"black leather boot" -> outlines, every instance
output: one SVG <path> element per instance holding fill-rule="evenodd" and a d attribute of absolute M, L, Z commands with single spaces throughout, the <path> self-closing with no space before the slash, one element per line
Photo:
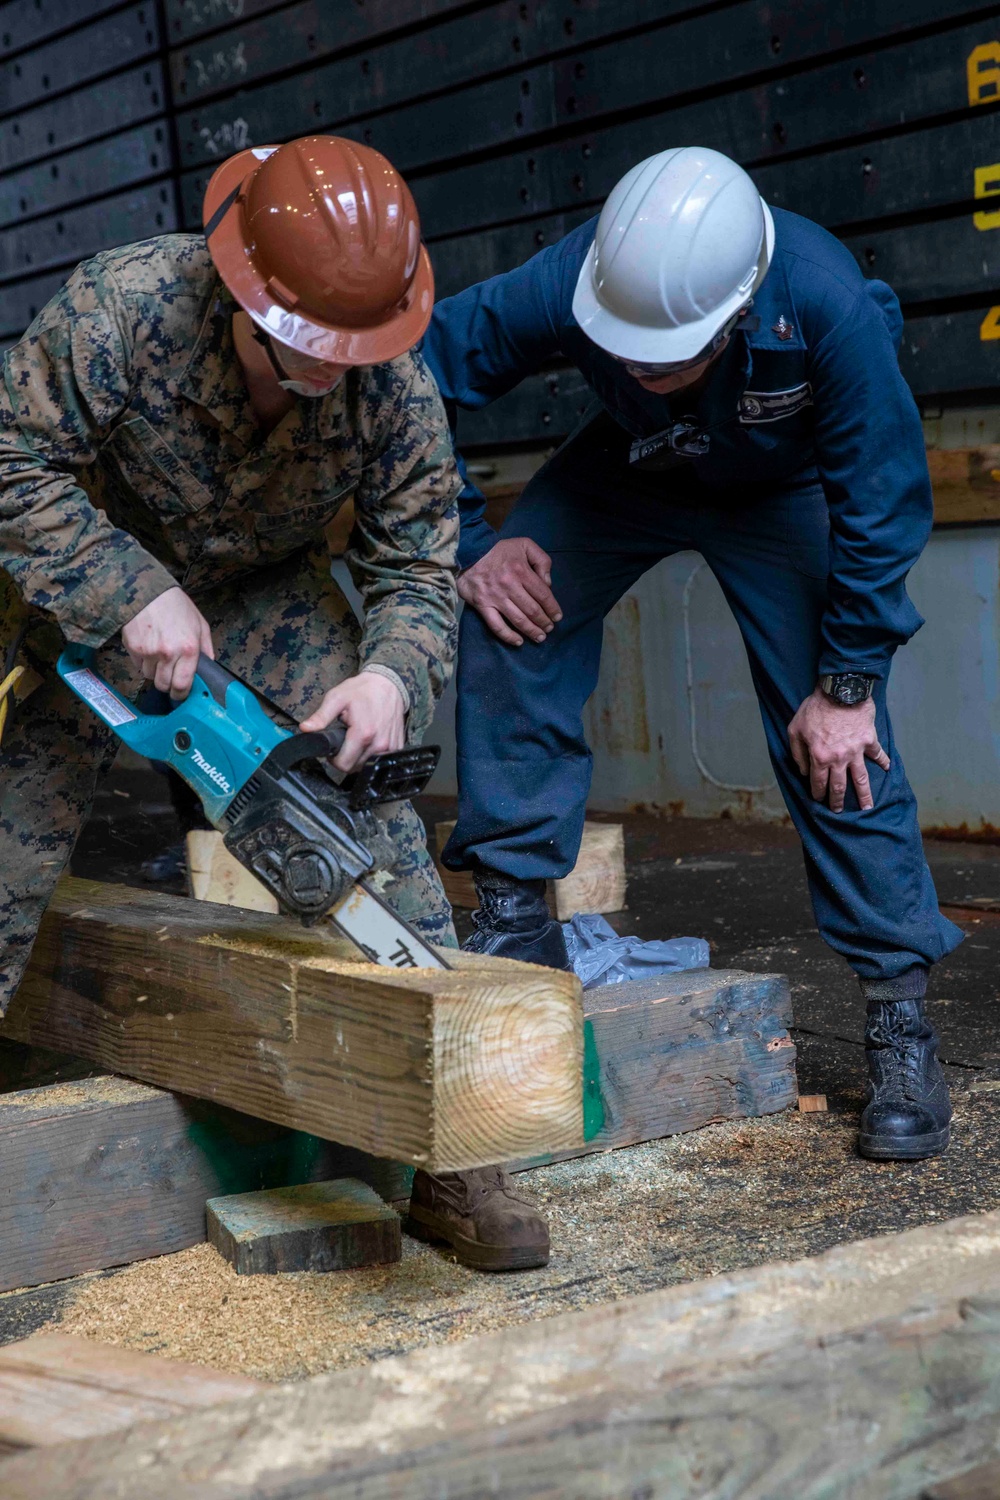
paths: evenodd
<path fill-rule="evenodd" d="M 951 1109 L 948 1089 L 938 1057 L 938 1038 L 923 1009 L 928 971 L 917 968 L 893 980 L 860 982 L 867 1004 L 866 1051 L 869 1074 L 869 1099 L 860 1119 L 859 1151 L 862 1156 L 877 1160 L 917 1160 L 943 1153 L 949 1144 Z"/>
<path fill-rule="evenodd" d="M 475 871 L 474 879 L 481 906 L 471 917 L 476 930 L 462 946 L 467 951 L 497 955 L 565 970 L 570 968 L 564 936 L 560 924 L 552 918 L 545 902 L 545 880 L 518 880 L 492 871 Z"/>

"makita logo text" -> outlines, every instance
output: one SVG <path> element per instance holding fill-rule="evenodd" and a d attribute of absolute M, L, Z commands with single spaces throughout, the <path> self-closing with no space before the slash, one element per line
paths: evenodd
<path fill-rule="evenodd" d="M 221 772 L 204 758 L 196 748 L 192 750 L 192 758 L 196 764 L 206 775 L 214 783 L 226 794 L 231 794 L 233 789 Z"/>

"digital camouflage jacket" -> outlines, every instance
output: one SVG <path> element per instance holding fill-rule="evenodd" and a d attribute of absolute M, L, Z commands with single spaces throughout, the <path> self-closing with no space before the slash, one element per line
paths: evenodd
<path fill-rule="evenodd" d="M 257 430 L 232 336 L 233 301 L 218 276 L 200 235 L 166 235 L 101 254 L 79 266 L 5 357 L 0 395 L 0 563 L 26 602 L 53 615 L 70 641 L 99 646 L 157 596 L 177 583 L 196 598 L 224 579 L 266 566 L 314 542 L 350 496 L 357 516 L 346 558 L 367 610 L 358 666 L 379 662 L 397 672 L 410 694 L 413 723 L 424 726 L 448 675 L 456 643 L 454 565 L 458 531 L 457 478 L 445 416 L 435 384 L 418 353 L 352 371 L 329 397 L 298 402 L 266 438 Z"/>

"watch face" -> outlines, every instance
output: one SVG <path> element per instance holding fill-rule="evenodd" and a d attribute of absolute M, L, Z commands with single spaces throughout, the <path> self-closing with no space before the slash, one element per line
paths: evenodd
<path fill-rule="evenodd" d="M 869 678 L 859 675 L 842 675 L 833 677 L 831 685 L 831 696 L 839 703 L 845 706 L 853 706 L 863 701 L 869 696 L 870 688 Z"/>

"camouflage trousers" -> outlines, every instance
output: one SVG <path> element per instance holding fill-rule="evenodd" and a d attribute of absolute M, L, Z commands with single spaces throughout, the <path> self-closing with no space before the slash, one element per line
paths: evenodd
<path fill-rule="evenodd" d="M 31 656 L 47 665 L 43 683 L 12 711 L 0 752 L 0 1016 L 4 1011 L 26 968 L 41 917 L 89 813 L 98 779 L 112 764 L 120 742 L 55 675 L 54 664 L 64 641 L 56 624 L 24 605 L 7 575 L 0 571 L 0 657 L 23 623 L 32 617 Z M 356 672 L 360 627 L 344 595 L 329 575 L 326 551 L 304 554 L 217 587 L 195 600 L 211 626 L 217 659 L 299 721 L 308 715 L 328 689 Z M 427 847 L 423 827 L 409 803 L 398 802 L 380 809 L 398 855 L 382 894 L 390 904 L 432 942 L 456 945 L 450 909 Z M 98 652 L 96 668 L 122 695 L 133 698 L 142 686 L 117 636 Z"/>

